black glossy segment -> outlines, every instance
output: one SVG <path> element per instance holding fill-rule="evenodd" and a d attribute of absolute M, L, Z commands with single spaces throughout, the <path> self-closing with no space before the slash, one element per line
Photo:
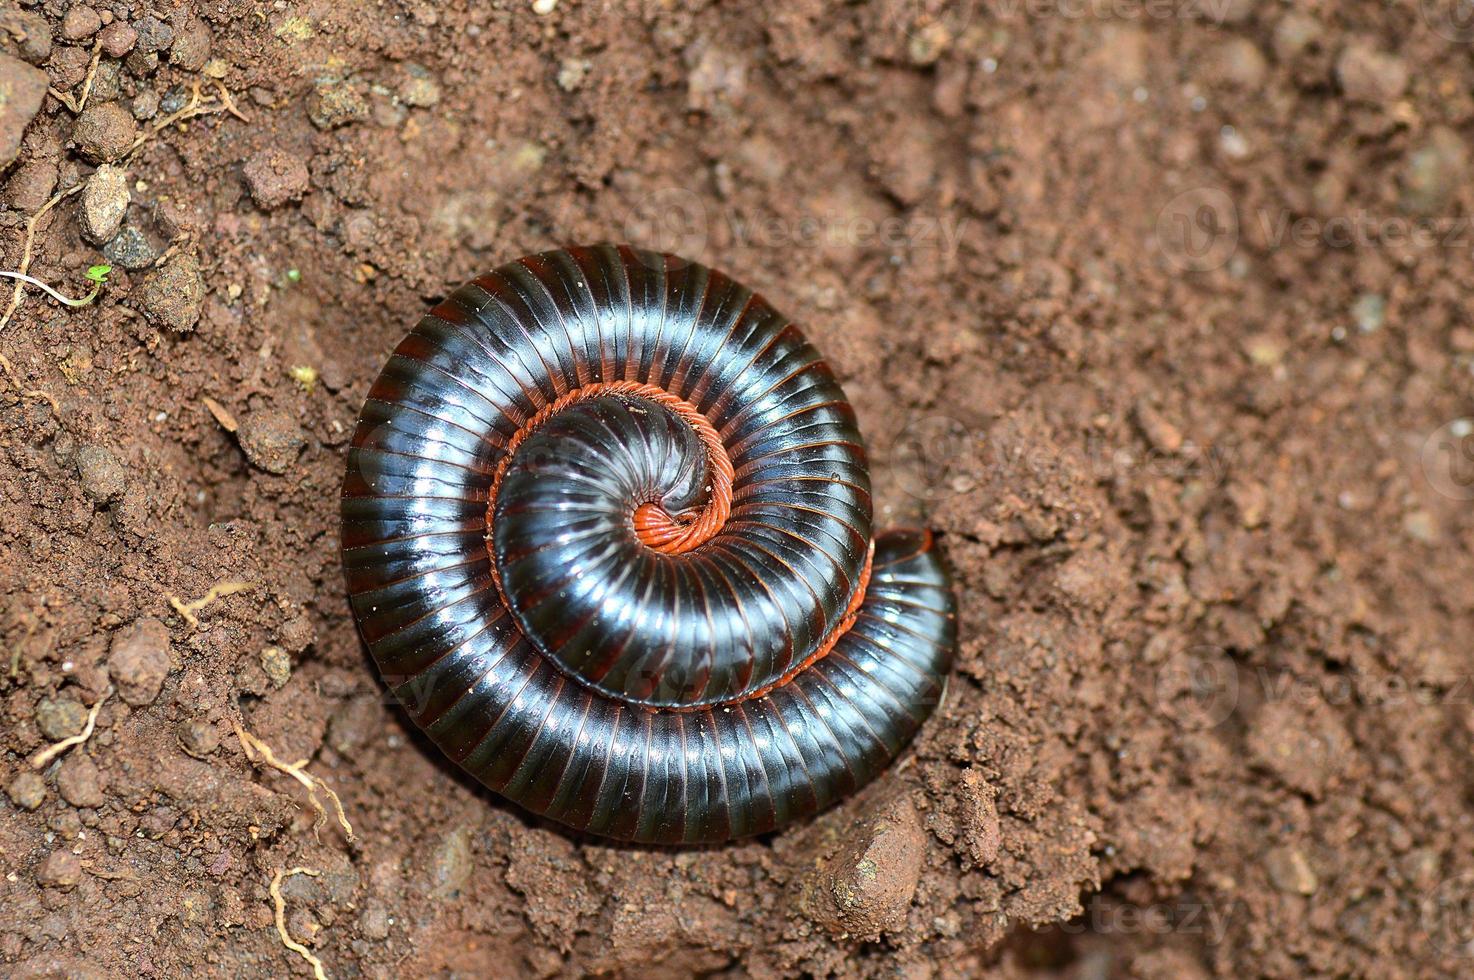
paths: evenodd
<path fill-rule="evenodd" d="M 476 279 L 433 309 L 399 345 L 370 392 L 350 449 L 342 501 L 344 570 L 356 620 L 386 682 L 434 742 L 481 782 L 550 819 L 616 838 L 665 843 L 716 841 L 768 831 L 823 808 L 873 778 L 898 754 L 939 701 L 955 643 L 955 600 L 944 568 L 924 532 L 876 537 L 873 572 L 857 619 L 824 657 L 794 673 L 839 625 L 858 586 L 872 536 L 869 474 L 853 412 L 829 369 L 793 326 L 755 294 L 705 267 L 623 247 L 597 246 L 531 256 Z M 670 409 L 644 398 L 606 393 L 561 410 L 524 438 L 506 466 L 491 516 L 486 511 L 494 474 L 515 432 L 559 395 L 614 380 L 650 383 L 695 405 L 715 428 L 734 465 L 732 513 L 716 537 L 682 556 L 653 551 L 635 537 L 633 511 L 652 501 L 674 513 L 705 505 L 711 483 L 704 448 L 687 422 Z"/>

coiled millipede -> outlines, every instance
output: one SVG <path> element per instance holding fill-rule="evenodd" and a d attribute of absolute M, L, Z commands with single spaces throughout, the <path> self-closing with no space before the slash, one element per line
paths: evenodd
<path fill-rule="evenodd" d="M 749 289 L 701 265 L 619 245 L 548 251 L 504 266 L 461 287 L 433 308 L 399 345 L 369 392 L 351 445 L 342 499 L 342 557 L 358 627 L 387 684 L 434 743 L 477 780 L 532 811 L 578 829 L 619 839 L 658 843 L 713 842 L 770 831 L 824 808 L 874 778 L 903 748 L 940 699 L 955 643 L 955 597 L 928 532 L 892 532 L 873 538 L 867 459 L 852 409 L 827 365 L 793 325 Z"/>

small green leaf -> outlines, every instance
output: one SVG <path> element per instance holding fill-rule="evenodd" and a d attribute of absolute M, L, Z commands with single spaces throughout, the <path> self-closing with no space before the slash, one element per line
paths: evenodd
<path fill-rule="evenodd" d="M 104 264 L 90 266 L 86 273 L 85 277 L 87 280 L 101 284 L 106 282 L 112 267 L 109 265 Z"/>
<path fill-rule="evenodd" d="M 298 268 L 290 268 L 286 273 L 286 277 L 288 281 L 294 284 L 300 282 L 303 276 Z"/>

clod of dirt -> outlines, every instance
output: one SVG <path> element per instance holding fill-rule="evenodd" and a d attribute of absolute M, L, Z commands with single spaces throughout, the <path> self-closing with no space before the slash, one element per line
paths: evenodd
<path fill-rule="evenodd" d="M 1465 141 L 1453 130 L 1442 125 L 1432 129 L 1425 138 L 1409 150 L 1402 167 L 1400 207 L 1404 212 L 1417 215 L 1433 215 L 1442 213 L 1449 205 L 1465 181 L 1469 168 L 1469 154 Z"/>
<path fill-rule="evenodd" d="M 34 811 L 44 802 L 46 794 L 46 786 L 44 778 L 35 772 L 27 770 L 16 775 L 7 788 L 7 794 L 14 805 L 26 811 Z"/>
<path fill-rule="evenodd" d="M 124 701 L 135 706 L 144 706 L 152 703 L 157 697 L 162 684 L 169 672 L 171 665 L 169 632 L 162 622 L 152 617 L 141 619 L 115 635 L 108 660 L 110 676 Z"/>
<path fill-rule="evenodd" d="M 238 438 L 249 460 L 255 465 L 268 472 L 276 474 L 284 473 L 293 463 L 305 445 L 306 440 L 300 425 L 291 415 L 276 409 L 257 409 L 247 414 L 241 421 Z"/>
<path fill-rule="evenodd" d="M 34 65 L 40 65 L 49 58 L 53 45 L 53 35 L 48 21 L 40 14 L 12 9 L 0 12 L 0 47 L 12 50 L 23 60 Z"/>
<path fill-rule="evenodd" d="M 74 750 L 61 764 L 56 777 L 58 790 L 63 799 L 73 806 L 81 808 L 99 808 L 105 801 L 102 772 L 86 753 L 80 750 Z"/>
<path fill-rule="evenodd" d="M 978 769 L 970 768 L 962 773 L 959 797 L 962 803 L 962 828 L 970 856 L 978 866 L 987 866 L 997 859 L 1002 842 L 1001 825 L 996 803 L 997 793 Z"/>
<path fill-rule="evenodd" d="M 303 612 L 284 623 L 280 630 L 279 637 L 280 644 L 290 653 L 299 654 L 316 641 L 316 630 L 310 617 Z"/>
<path fill-rule="evenodd" d="M 78 117 L 73 127 L 71 137 L 81 155 L 93 163 L 114 162 L 121 158 L 131 146 L 137 134 L 137 123 L 127 109 L 116 102 L 105 102 L 94 105 L 89 105 Z"/>
<path fill-rule="evenodd" d="M 927 838 L 909 798 L 899 796 L 872 814 L 857 821 L 832 857 L 822 862 L 806 876 L 800 887 L 799 907 L 803 914 L 835 937 L 850 937 L 863 941 L 878 941 L 884 931 L 898 929 L 903 925 L 921 874 Z"/>
<path fill-rule="evenodd" d="M 185 333 L 193 330 L 198 322 L 205 295 L 205 288 L 198 260 L 191 254 L 181 254 L 172 259 L 146 280 L 140 292 L 142 311 L 151 322 L 161 325 L 176 333 Z"/>
<path fill-rule="evenodd" d="M 369 110 L 368 103 L 351 82 L 341 79 L 329 79 L 318 83 L 308 100 L 308 115 L 313 124 L 323 130 L 333 129 L 367 117 Z"/>
<path fill-rule="evenodd" d="M 1267 703 L 1258 713 L 1247 738 L 1250 762 L 1273 773 L 1289 789 L 1320 799 L 1339 777 L 1345 767 L 1351 743 L 1350 738 L 1341 722 L 1330 712 L 1314 707 L 1303 709 L 1296 705 L 1280 701 Z"/>
<path fill-rule="evenodd" d="M 254 154 L 246 163 L 243 170 L 248 189 L 254 201 L 265 210 L 271 210 L 293 200 L 299 199 L 308 188 L 309 174 L 306 162 L 299 156 L 283 149 L 269 148 Z"/>
<path fill-rule="evenodd" d="M 177 32 L 168 52 L 171 64 L 188 71 L 199 71 L 209 59 L 212 41 L 211 33 L 203 21 L 196 18 L 191 18 L 185 22 Z"/>
<path fill-rule="evenodd" d="M 85 726 L 87 718 L 87 709 L 75 699 L 65 698 L 43 698 L 38 702 L 35 711 L 35 719 L 38 728 L 45 737 L 54 742 L 79 734 Z"/>
<path fill-rule="evenodd" d="M 1409 78 L 1407 68 L 1401 59 L 1389 53 L 1378 51 L 1364 43 L 1355 43 L 1344 50 L 1336 61 L 1336 78 L 1347 98 L 1354 101 L 1376 104 L 1390 103 L 1401 96 L 1406 90 Z"/>
<path fill-rule="evenodd" d="M 183 751 L 196 758 L 204 758 L 214 753 L 220 744 L 219 727 L 202 719 L 195 718 L 182 721 L 176 730 L 177 739 Z"/>
<path fill-rule="evenodd" d="M 86 495 L 97 504 L 106 504 L 118 499 L 125 493 L 127 482 L 127 472 L 111 451 L 101 446 L 88 444 L 81 447 L 76 452 L 75 461 L 81 488 Z"/>
<path fill-rule="evenodd" d="M 102 29 L 101 36 L 102 50 L 111 58 L 120 59 L 125 57 L 132 51 L 138 40 L 138 33 L 131 25 L 122 21 L 116 21 Z"/>
<path fill-rule="evenodd" d="M 8 167 L 18 153 L 25 128 L 38 113 L 49 83 L 46 73 L 8 55 L 0 55 L 0 169 Z"/>
<path fill-rule="evenodd" d="M 28 160 L 18 166 L 6 184 L 5 197 L 11 208 L 29 214 L 39 209 L 50 197 L 57 181 L 57 168 L 52 162 L 44 160 Z"/>
<path fill-rule="evenodd" d="M 386 908 L 380 902 L 372 902 L 364 907 L 359 917 L 357 927 L 359 935 L 368 940 L 377 942 L 387 938 L 390 931 L 390 917 Z"/>
<path fill-rule="evenodd" d="M 59 848 L 51 853 L 36 870 L 36 880 L 41 886 L 56 888 L 63 891 L 69 891 L 80 882 L 84 873 L 79 857 L 64 848 Z"/>
<path fill-rule="evenodd" d="M 130 198 L 125 171 L 119 167 L 103 163 L 88 179 L 82 193 L 81 219 L 84 237 L 97 244 L 105 243 L 117 234 L 127 210 Z"/>
<path fill-rule="evenodd" d="M 1265 857 L 1265 867 L 1272 884 L 1280 891 L 1292 894 L 1312 895 L 1319 887 L 1318 878 L 1303 853 L 1298 849 L 1291 847 L 1275 847 L 1268 851 Z"/>
<path fill-rule="evenodd" d="M 79 41 L 90 37 L 101 29 L 102 23 L 99 13 L 91 7 L 79 4 L 71 7 L 62 19 L 61 33 L 64 38 L 70 41 Z"/>
<path fill-rule="evenodd" d="M 112 264 L 133 271 L 145 269 L 152 265 L 159 255 L 158 250 L 143 231 L 130 224 L 123 227 L 102 249 L 104 257 Z"/>

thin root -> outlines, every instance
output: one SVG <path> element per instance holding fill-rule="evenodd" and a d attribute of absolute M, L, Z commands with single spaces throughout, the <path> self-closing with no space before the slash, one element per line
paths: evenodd
<path fill-rule="evenodd" d="M 328 980 L 322 962 L 306 947 L 292 938 L 287 930 L 285 922 L 285 903 L 280 890 L 282 879 L 300 874 L 315 877 L 319 876 L 320 872 L 314 869 L 298 866 L 285 871 L 279 869 L 274 872 L 269 888 L 274 905 L 274 913 L 275 927 L 284 946 L 302 957 L 312 966 L 315 980 Z"/>
<path fill-rule="evenodd" d="M 318 817 L 314 825 L 314 834 L 327 819 L 327 813 L 317 795 L 319 790 L 327 796 L 333 808 L 335 818 L 351 844 L 356 839 L 351 825 L 347 818 L 339 797 L 323 780 L 305 770 L 309 760 L 304 759 L 290 764 L 282 762 L 267 745 L 255 736 L 233 723 L 234 730 L 248 759 L 253 763 L 261 762 L 289 776 L 306 788 L 310 803 L 317 812 Z"/>
<path fill-rule="evenodd" d="M 31 759 L 31 766 L 36 769 L 42 769 L 53 759 L 70 748 L 85 743 L 93 734 L 97 717 L 102 707 L 114 691 L 111 685 L 89 711 L 84 729 L 79 734 L 71 736 L 37 752 Z"/>
<path fill-rule="evenodd" d="M 84 185 L 80 182 L 65 190 L 57 193 L 38 209 L 27 222 L 21 261 L 15 272 L 23 276 L 28 272 L 31 262 L 36 228 L 38 221 L 58 203 L 65 198 L 81 190 Z M 4 314 L 0 318 L 0 331 L 6 326 L 20 303 L 26 282 L 18 279 L 12 293 L 10 302 Z"/>
<path fill-rule="evenodd" d="M 190 99 L 185 106 L 155 123 L 148 131 L 137 137 L 133 143 L 123 155 L 123 159 L 128 159 L 140 148 L 164 130 L 173 125 L 198 116 L 228 113 L 245 122 L 251 121 L 238 108 L 224 85 L 217 80 L 215 84 L 220 93 L 218 101 L 211 103 L 202 103 L 200 85 L 197 81 L 192 87 Z"/>
<path fill-rule="evenodd" d="M 94 46 L 92 57 L 88 72 L 84 80 L 80 97 L 77 106 L 77 111 L 80 112 L 85 109 L 93 86 L 102 53 L 102 40 L 100 36 Z"/>
<path fill-rule="evenodd" d="M 60 405 L 56 398 L 48 392 L 40 389 L 27 389 L 21 383 L 10 361 L 4 355 L 0 355 L 0 367 L 14 386 L 22 396 L 46 401 L 56 415 L 60 416 Z"/>
<path fill-rule="evenodd" d="M 220 582 L 212 586 L 202 598 L 189 603 L 184 602 L 172 593 L 165 592 L 165 597 L 173 608 L 192 627 L 198 627 L 199 619 L 195 614 L 220 598 L 248 591 L 254 587 L 254 583 L 234 580 Z"/>

